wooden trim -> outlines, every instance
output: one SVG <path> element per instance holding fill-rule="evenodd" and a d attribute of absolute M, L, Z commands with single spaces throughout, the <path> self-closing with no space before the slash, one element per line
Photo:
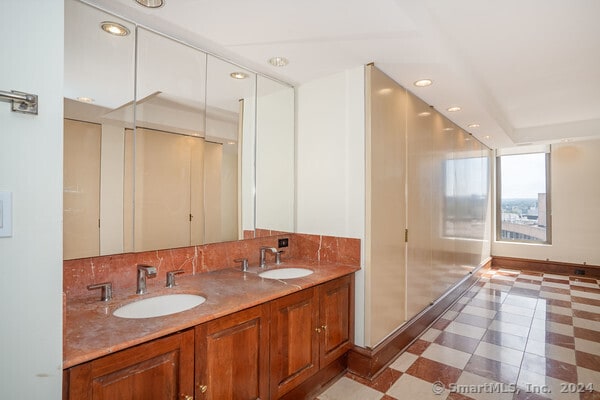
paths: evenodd
<path fill-rule="evenodd" d="M 345 355 L 332 362 L 302 383 L 279 398 L 280 399 L 290 400 L 299 399 L 310 399 L 314 398 L 325 389 L 333 383 L 340 377 L 344 375 L 347 369 L 347 358 Z"/>
<path fill-rule="evenodd" d="M 491 268 L 493 259 L 489 258 L 440 297 L 434 303 L 400 327 L 385 340 L 374 348 L 363 348 L 356 346 L 348 352 L 348 371 L 367 379 L 373 379 L 388 365 L 393 361 L 398 354 L 406 348 L 416 339 L 462 296 L 464 292 L 477 282 L 483 273 Z"/>
<path fill-rule="evenodd" d="M 547 260 L 536 260 L 519 258 L 496 256 L 492 256 L 492 268 L 502 268 L 522 270 L 563 275 L 579 276 L 583 278 L 600 278 L 600 266 L 583 264 L 570 263 Z M 575 272 L 583 271 L 583 275 Z"/>

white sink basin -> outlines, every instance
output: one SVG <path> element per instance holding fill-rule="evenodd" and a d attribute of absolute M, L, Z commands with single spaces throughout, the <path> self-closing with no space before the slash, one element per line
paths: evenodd
<path fill-rule="evenodd" d="M 265 271 L 259 274 L 260 277 L 270 279 L 291 279 L 303 277 L 307 276 L 313 273 L 314 271 L 309 269 L 303 268 L 293 268 L 281 268 Z"/>
<path fill-rule="evenodd" d="M 173 294 L 147 298 L 142 300 L 132 302 L 120 307 L 113 312 L 113 315 L 122 318 L 136 319 L 156 317 L 168 315 L 184 311 L 200 305 L 207 300 L 202 296 L 191 294 Z"/>

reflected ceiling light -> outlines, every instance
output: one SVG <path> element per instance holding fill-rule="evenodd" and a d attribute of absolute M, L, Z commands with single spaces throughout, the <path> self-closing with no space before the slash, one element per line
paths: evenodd
<path fill-rule="evenodd" d="M 492 137 L 490 135 L 486 135 L 485 134 L 484 139 L 489 139 Z"/>
<path fill-rule="evenodd" d="M 430 79 L 422 79 L 414 82 L 414 85 L 418 87 L 425 87 L 429 86 L 434 82 Z"/>
<path fill-rule="evenodd" d="M 454 106 L 447 108 L 447 111 L 450 112 L 456 112 L 461 111 L 461 107 L 457 106 Z"/>
<path fill-rule="evenodd" d="M 442 131 L 452 131 L 455 129 L 451 127 L 447 127 L 442 129 L 444 130 Z"/>
<path fill-rule="evenodd" d="M 233 145 L 237 143 L 233 141 L 232 141 L 228 141 L 227 144 L 229 145 Z"/>
<path fill-rule="evenodd" d="M 234 79 L 244 79 L 248 78 L 248 74 L 245 74 L 247 73 L 236 71 L 238 72 L 233 72 L 229 75 Z"/>
<path fill-rule="evenodd" d="M 268 62 L 272 65 L 278 67 L 282 67 L 287 66 L 289 62 L 290 61 L 283 57 L 273 57 L 268 60 Z"/>
<path fill-rule="evenodd" d="M 465 141 L 471 141 L 471 139 L 472 138 L 469 137 L 465 138 Z"/>
<path fill-rule="evenodd" d="M 469 128 L 476 128 L 480 127 L 480 124 L 476 123 L 471 123 L 473 124 L 469 124 L 468 127 Z"/>
<path fill-rule="evenodd" d="M 422 117 L 430 116 L 431 114 L 431 112 L 425 111 L 426 112 L 421 112 L 417 114 L 417 116 Z"/>
<path fill-rule="evenodd" d="M 392 93 L 392 89 L 390 88 L 383 88 L 379 90 L 378 93 L 382 95 L 387 95 L 391 93 Z"/>
<path fill-rule="evenodd" d="M 89 97 L 77 97 L 77 100 L 81 102 L 88 103 L 93 103 L 94 101 L 95 100 Z"/>
<path fill-rule="evenodd" d="M 158 8 L 163 6 L 164 5 L 164 1 L 162 0 L 135 0 L 138 4 L 148 8 Z"/>
<path fill-rule="evenodd" d="M 560 142 L 566 143 L 571 141 L 571 139 L 565 138 L 560 140 L 562 141 Z"/>
<path fill-rule="evenodd" d="M 129 35 L 130 32 L 128 28 L 127 29 L 124 25 L 114 22 L 109 21 L 105 21 L 100 24 L 102 30 L 103 30 L 108 33 L 117 36 L 125 36 Z"/>

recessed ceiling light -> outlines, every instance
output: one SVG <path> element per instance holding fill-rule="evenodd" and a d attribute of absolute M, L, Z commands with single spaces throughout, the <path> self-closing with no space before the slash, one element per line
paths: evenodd
<path fill-rule="evenodd" d="M 229 75 L 233 78 L 236 79 L 244 79 L 248 78 L 248 74 L 245 74 L 247 73 L 236 71 L 238 72 L 233 72 Z"/>
<path fill-rule="evenodd" d="M 571 139 L 563 138 L 565 139 L 561 139 L 561 142 L 566 143 L 571 141 Z"/>
<path fill-rule="evenodd" d="M 227 144 L 229 145 L 233 145 L 237 143 L 233 141 L 232 141 L 228 141 Z"/>
<path fill-rule="evenodd" d="M 471 139 L 472 138 L 469 137 L 465 138 L 465 141 L 471 141 Z"/>
<path fill-rule="evenodd" d="M 471 123 L 473 124 L 469 124 L 468 127 L 469 128 L 476 128 L 480 127 L 480 124 L 476 123 Z"/>
<path fill-rule="evenodd" d="M 77 97 L 77 100 L 81 102 L 88 103 L 93 103 L 94 101 L 95 100 L 89 97 Z"/>
<path fill-rule="evenodd" d="M 108 21 L 103 21 L 100 26 L 103 30 L 108 33 L 117 36 L 126 36 L 130 33 L 129 29 L 124 26 L 124 25 L 114 22 Z"/>
<path fill-rule="evenodd" d="M 434 82 L 430 79 L 422 79 L 414 82 L 414 85 L 418 87 L 425 87 L 429 86 Z"/>
<path fill-rule="evenodd" d="M 150 8 L 158 8 L 163 6 L 164 5 L 164 1 L 162 0 L 135 0 L 137 3 L 145 7 Z"/>
<path fill-rule="evenodd" d="M 456 112 L 461 111 L 461 107 L 457 106 L 454 106 L 447 108 L 447 111 L 450 112 Z"/>
<path fill-rule="evenodd" d="M 431 114 L 431 112 L 425 111 L 426 112 L 421 112 L 417 114 L 417 116 L 422 117 L 430 116 Z"/>
<path fill-rule="evenodd" d="M 489 139 L 492 137 L 490 135 L 486 135 L 485 134 L 484 139 Z"/>
<path fill-rule="evenodd" d="M 268 62 L 272 65 L 278 67 L 282 67 L 287 66 L 289 62 L 290 61 L 283 57 L 273 57 L 268 60 Z"/>

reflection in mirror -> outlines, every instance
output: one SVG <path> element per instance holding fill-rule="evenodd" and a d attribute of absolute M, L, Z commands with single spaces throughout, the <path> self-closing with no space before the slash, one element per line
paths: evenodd
<path fill-rule="evenodd" d="M 295 157 L 294 88 L 262 76 L 257 77 L 256 149 L 256 229 L 262 229 L 274 231 L 295 232 L 295 201 Z"/>
<path fill-rule="evenodd" d="M 70 0 L 65 2 L 64 129 L 64 260 L 106 254 L 121 253 L 133 249 L 125 244 L 124 237 L 131 236 L 131 227 L 127 230 L 124 220 L 125 209 L 123 200 L 124 130 L 133 126 L 133 117 L 120 114 L 118 109 L 133 101 L 134 59 L 134 28 L 131 24 L 79 2 Z M 118 23 L 127 29 L 130 34 L 123 36 L 111 34 L 101 29 L 101 24 L 107 21 Z"/>
<path fill-rule="evenodd" d="M 229 241 L 243 238 L 243 229 L 254 229 L 254 159 L 255 99 L 256 77 L 254 73 L 212 56 L 208 56 L 207 67 L 207 90 L 206 94 L 207 114 L 206 122 L 205 195 L 205 243 Z"/>
<path fill-rule="evenodd" d="M 134 148 L 134 169 L 130 175 L 134 182 L 134 250 L 141 251 L 188 246 L 192 244 L 204 242 L 205 159 L 206 155 L 205 122 L 206 54 L 197 50 L 142 28 L 138 28 L 137 44 L 136 101 L 135 107 L 136 127 L 135 135 L 129 142 Z"/>

